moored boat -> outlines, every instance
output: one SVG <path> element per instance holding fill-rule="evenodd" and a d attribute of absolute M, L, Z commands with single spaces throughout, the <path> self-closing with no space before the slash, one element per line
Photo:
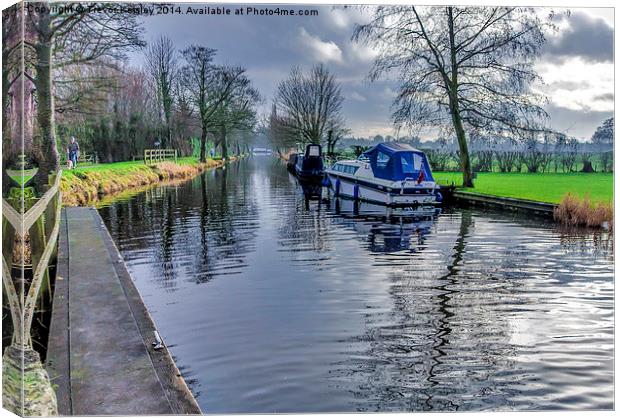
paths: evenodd
<path fill-rule="evenodd" d="M 442 200 L 439 187 L 434 180 L 426 155 L 421 151 L 405 144 L 393 143 L 381 143 L 362 154 L 357 160 L 348 160 L 338 161 L 325 171 L 328 178 L 331 190 L 338 196 L 382 204 L 387 206 L 414 207 L 427 210 L 431 213 Z"/>
<path fill-rule="evenodd" d="M 324 169 L 322 155 L 321 145 L 317 144 L 307 144 L 304 155 L 300 154 L 296 154 L 294 162 L 294 174 L 298 177 L 300 181 L 304 182 L 321 183 L 324 177 Z"/>

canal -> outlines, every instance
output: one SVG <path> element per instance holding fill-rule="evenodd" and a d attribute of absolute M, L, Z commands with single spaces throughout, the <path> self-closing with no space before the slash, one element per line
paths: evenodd
<path fill-rule="evenodd" d="M 322 204 L 312 200 L 307 205 L 299 188 L 282 163 L 270 157 L 253 157 L 204 174 L 182 184 L 157 187 L 100 208 L 100 212 L 120 250 L 151 315 L 204 413 L 261 412 L 594 409 L 613 408 L 613 252 L 611 236 L 589 230 L 566 230 L 536 217 L 457 208 L 448 209 L 433 221 L 414 223 L 395 218 L 388 222 L 378 213 L 354 215 L 349 202 Z"/>

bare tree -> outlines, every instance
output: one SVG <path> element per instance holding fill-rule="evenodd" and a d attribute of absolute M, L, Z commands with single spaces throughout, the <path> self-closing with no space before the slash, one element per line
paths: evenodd
<path fill-rule="evenodd" d="M 216 116 L 217 112 L 234 96 L 235 89 L 239 87 L 238 79 L 244 77 L 245 69 L 238 67 L 225 67 L 213 65 L 213 60 L 216 50 L 211 48 L 196 45 L 192 45 L 181 52 L 186 63 L 181 70 L 181 83 L 189 101 L 196 110 L 199 118 L 201 127 L 200 160 L 206 162 L 206 142 L 207 136 L 218 123 Z"/>
<path fill-rule="evenodd" d="M 350 130 L 342 125 L 335 125 L 337 126 L 330 125 L 328 128 L 326 142 L 327 148 L 327 152 L 330 156 L 334 154 L 336 145 L 344 136 L 349 134 Z"/>
<path fill-rule="evenodd" d="M 547 116 L 540 105 L 543 101 L 528 90 L 528 85 L 539 77 L 533 70 L 533 60 L 539 53 L 545 39 L 543 29 L 551 23 L 542 20 L 534 9 L 509 7 L 439 7 L 381 6 L 376 8 L 372 22 L 357 27 L 353 36 L 354 40 L 368 43 L 380 52 L 370 76 L 372 81 L 389 72 L 398 72 L 400 80 L 399 94 L 395 100 L 394 123 L 415 126 L 446 127 L 453 131 L 458 141 L 464 186 L 473 188 L 473 183 L 466 130 L 471 129 L 497 134 L 509 131 L 514 135 L 538 128 L 538 122 Z"/>
<path fill-rule="evenodd" d="M 221 67 L 219 70 L 220 77 L 218 77 L 220 89 L 225 83 L 226 79 L 230 79 L 234 80 L 228 96 L 221 104 L 214 114 L 209 124 L 216 136 L 216 146 L 220 146 L 222 151 L 222 158 L 226 159 L 228 156 L 228 134 L 252 131 L 256 124 L 256 106 L 260 100 L 260 94 L 253 86 L 250 80 L 245 74 L 245 69 L 240 67 Z M 239 148 L 235 152 L 239 154 Z"/>
<path fill-rule="evenodd" d="M 578 153 L 578 142 L 576 138 L 572 137 L 569 138 L 566 134 L 558 133 L 556 135 L 556 153 L 558 154 L 560 162 L 564 171 L 567 172 L 573 172 L 577 161 Z"/>
<path fill-rule="evenodd" d="M 179 88 L 176 94 L 176 98 L 177 103 L 174 109 L 173 122 L 173 141 L 174 147 L 180 150 L 182 154 L 187 155 L 191 154 L 193 150 L 192 142 L 190 138 L 198 136 L 200 128 L 200 121 L 191 103 L 187 94 L 183 89 Z"/>
<path fill-rule="evenodd" d="M 344 120 L 342 114 L 342 105 L 344 100 L 340 85 L 324 65 L 320 64 L 312 68 L 308 74 L 304 74 L 298 67 L 293 68 L 288 78 L 279 84 L 277 90 L 274 102 L 279 119 L 280 129 L 284 131 L 287 137 L 301 144 L 314 143 L 320 143 L 328 139 L 328 132 L 332 131 L 332 137 L 344 131 Z"/>
<path fill-rule="evenodd" d="M 165 36 L 161 36 L 151 43 L 150 43 L 145 51 L 145 57 L 146 69 L 156 90 L 159 106 L 165 129 L 165 137 L 161 144 L 163 148 L 169 147 L 172 142 L 172 120 L 174 99 L 173 94 L 174 90 L 174 84 L 178 78 L 178 63 L 177 56 L 174 45 L 171 39 Z"/>
<path fill-rule="evenodd" d="M 493 156 L 492 141 L 487 137 L 476 132 L 470 134 L 471 156 L 473 161 L 472 166 L 474 172 L 490 172 L 493 168 Z"/>
<path fill-rule="evenodd" d="M 540 171 L 544 172 L 549 162 L 550 157 L 549 146 L 547 141 L 540 142 L 536 136 L 533 135 L 523 143 L 523 150 L 519 154 L 519 166 L 525 165 L 529 173 L 534 173 Z"/>
<path fill-rule="evenodd" d="M 517 144 L 515 140 L 507 138 L 499 139 L 495 146 L 495 158 L 498 164 L 499 172 L 510 172 L 516 167 L 520 172 L 521 164 L 519 160 L 519 155 L 517 151 Z"/>

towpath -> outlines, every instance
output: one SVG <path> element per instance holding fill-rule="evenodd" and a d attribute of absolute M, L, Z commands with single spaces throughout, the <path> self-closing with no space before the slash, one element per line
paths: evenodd
<path fill-rule="evenodd" d="M 104 224 L 96 210 L 91 208 L 65 208 L 62 212 L 62 220 L 59 241 L 57 276 L 46 366 L 57 391 L 59 411 L 62 415 L 119 415 L 199 414 L 200 410 L 166 348 L 155 351 L 153 346 L 155 326 Z"/>

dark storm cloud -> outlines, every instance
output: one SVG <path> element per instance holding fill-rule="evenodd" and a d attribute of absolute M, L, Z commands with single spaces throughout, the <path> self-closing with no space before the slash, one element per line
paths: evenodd
<path fill-rule="evenodd" d="M 605 120 L 613 116 L 613 111 L 604 112 L 598 111 L 593 111 L 573 110 L 551 104 L 546 109 L 552 122 L 556 121 L 555 128 L 571 136 L 574 136 L 580 139 L 590 139 L 596 128 Z"/>
<path fill-rule="evenodd" d="M 593 100 L 597 101 L 614 102 L 614 94 L 612 93 L 608 93 L 599 95 L 593 97 Z"/>
<path fill-rule="evenodd" d="M 548 43 L 544 46 L 544 54 L 547 59 L 555 57 L 562 59 L 578 56 L 587 61 L 598 62 L 611 62 L 613 59 L 613 43 L 614 29 L 606 23 L 604 19 L 597 17 L 593 17 L 581 11 L 576 11 L 562 18 L 568 22 L 568 28 L 560 32 L 559 36 L 550 38 Z"/>

